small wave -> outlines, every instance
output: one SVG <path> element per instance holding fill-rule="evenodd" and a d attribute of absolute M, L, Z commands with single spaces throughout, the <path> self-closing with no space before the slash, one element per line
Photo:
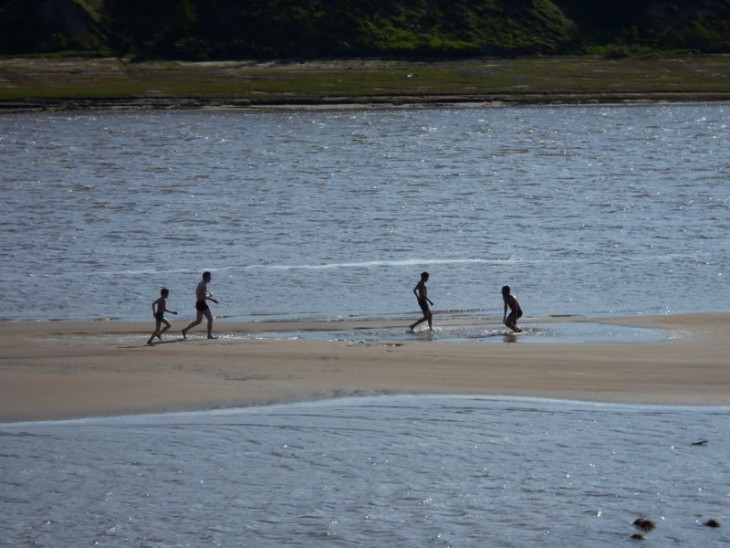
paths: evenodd
<path fill-rule="evenodd" d="M 112 277 L 121 276 L 129 276 L 133 277 L 155 275 L 189 274 L 192 275 L 197 274 L 197 270 L 192 270 L 188 268 L 174 268 L 172 269 L 162 266 L 143 269 L 128 269 L 112 270 L 95 272 L 94 274 L 100 276 L 108 276 Z M 84 273 L 83 271 L 74 271 L 63 274 L 56 275 L 56 276 L 73 278 Z M 212 273 L 214 270 L 210 269 Z"/>
<path fill-rule="evenodd" d="M 94 185 L 78 183 L 71 188 L 67 190 L 68 193 L 93 191 L 96 187 Z"/>
<path fill-rule="evenodd" d="M 406 259 L 401 260 L 380 260 L 356 262 L 329 263 L 319 264 L 304 264 L 294 265 L 290 264 L 264 265 L 263 264 L 246 266 L 245 269 L 295 270 L 299 269 L 308 270 L 338 269 L 355 268 L 390 267 L 424 266 L 437 265 L 472 264 L 501 264 L 514 261 L 510 259 Z"/>

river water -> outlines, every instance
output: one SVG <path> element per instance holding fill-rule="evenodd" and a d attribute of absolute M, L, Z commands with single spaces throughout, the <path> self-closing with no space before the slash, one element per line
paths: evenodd
<path fill-rule="evenodd" d="M 661 105 L 320 112 L 163 112 L 0 115 L 2 285 L 0 295 L 5 320 L 150 320 L 150 305 L 163 285 L 172 291 L 168 303 L 186 322 L 193 314 L 193 292 L 203 270 L 212 270 L 217 316 L 236 320 L 414 318 L 419 314 L 411 290 L 425 269 L 437 317 L 502 317 L 501 285 L 511 284 L 528 316 L 547 322 L 552 315 L 605 316 L 729 310 L 728 272 L 730 213 L 728 106 L 720 105 Z M 617 405 L 506 398 L 391 396 L 189 413 L 0 425 L 0 546 L 374 546 L 435 547 L 618 546 L 640 532 L 656 546 L 728 546 L 728 408 Z M 657 529 L 645 534 L 631 525 L 638 516 L 654 520 Z M 702 525 L 712 518 L 725 526 L 716 529 Z"/>
<path fill-rule="evenodd" d="M 654 314 L 730 309 L 728 276 L 730 212 L 728 107 L 721 105 L 662 105 L 654 106 L 592 106 L 303 112 L 149 112 L 0 115 L 1 197 L 5 209 L 0 221 L 0 252 L 3 256 L 0 318 L 34 320 L 151 319 L 150 305 L 163 286 L 171 289 L 168 304 L 184 322 L 194 315 L 194 289 L 204 269 L 212 271 L 217 316 L 236 320 L 374 318 L 411 317 L 419 312 L 411 290 L 424 269 L 431 273 L 429 289 L 437 314 L 501 316 L 501 285 L 511 285 L 528 316 L 572 315 L 587 316 Z"/>
<path fill-rule="evenodd" d="M 566 546 L 585 547 L 630 545 L 632 534 L 644 534 L 651 546 L 721 547 L 730 544 L 727 427 L 730 409 L 617 405 L 474 397 L 399 396 L 350 399 L 212 412 L 0 425 L 0 517 L 2 546 L 182 547 L 189 546 L 485 547 Z M 656 523 L 656 529 L 646 534 L 632 525 L 640 516 Z M 723 525 L 719 529 L 704 526 L 711 518 Z"/>

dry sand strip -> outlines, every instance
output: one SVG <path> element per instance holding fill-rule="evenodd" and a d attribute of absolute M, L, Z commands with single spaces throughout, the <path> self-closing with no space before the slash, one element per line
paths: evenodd
<path fill-rule="evenodd" d="M 0 322 L 0 421 L 5 422 L 206 409 L 362 395 L 389 394 L 458 394 L 538 397 L 594 401 L 669 404 L 730 405 L 730 312 L 590 320 L 665 330 L 672 335 L 665 341 L 641 343 L 581 344 L 481 344 L 436 342 L 403 336 L 403 342 L 364 345 L 322 340 L 264 340 L 243 337 L 250 333 L 319 330 L 354 327 L 343 323 L 238 323 L 216 322 L 215 330 L 223 338 L 209 342 L 200 327 L 183 340 L 174 326 L 165 342 L 152 347 L 145 345 L 152 323 L 118 322 Z M 367 322 L 358 326 L 377 326 Z"/>

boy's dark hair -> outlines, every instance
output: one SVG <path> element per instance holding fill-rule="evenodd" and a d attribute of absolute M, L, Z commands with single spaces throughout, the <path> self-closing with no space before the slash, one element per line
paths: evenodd
<path fill-rule="evenodd" d="M 506 285 L 502 287 L 502 293 L 510 293 L 511 291 L 511 290 L 510 286 Z"/>
<path fill-rule="evenodd" d="M 424 272 L 421 273 L 421 277 L 422 279 L 427 278 L 425 279 L 429 278 L 429 273 L 424 271 Z"/>
<path fill-rule="evenodd" d="M 207 271 L 206 270 L 203 274 L 203 278 L 206 278 L 211 277 L 211 272 Z"/>
<path fill-rule="evenodd" d="M 166 288 L 162 288 L 160 292 L 161 296 L 165 297 L 169 295 L 169 290 Z"/>

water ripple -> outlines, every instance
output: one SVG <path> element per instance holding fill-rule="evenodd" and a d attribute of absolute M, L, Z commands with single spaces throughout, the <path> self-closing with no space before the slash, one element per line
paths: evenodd
<path fill-rule="evenodd" d="M 0 115 L 0 154 L 4 160 L 0 196 L 5 206 L 0 232 L 5 278 L 17 282 L 0 289 L 6 319 L 47 319 L 68 312 L 70 320 L 101 316 L 111 302 L 122 319 L 144 319 L 161 286 L 172 289 L 171 306 L 192 316 L 193 291 L 201 270 L 213 270 L 216 294 L 225 296 L 216 312 L 240 320 L 268 313 L 292 316 L 410 316 L 418 309 L 410 291 L 422 269 L 432 270 L 431 293 L 441 309 L 473 309 L 475 299 L 494 315 L 501 314 L 499 288 L 506 283 L 516 288 L 529 314 L 602 315 L 730 309 L 727 229 L 730 192 L 724 176 L 730 163 L 724 105 L 663 105 L 632 107 L 561 107 L 395 111 L 262 113 L 174 112 Z M 14 297 L 16 283 L 47 304 L 30 306 Z M 89 264 L 107 274 L 116 273 L 113 286 L 87 269 Z M 67 291 L 72 278 L 84 291 Z"/>

